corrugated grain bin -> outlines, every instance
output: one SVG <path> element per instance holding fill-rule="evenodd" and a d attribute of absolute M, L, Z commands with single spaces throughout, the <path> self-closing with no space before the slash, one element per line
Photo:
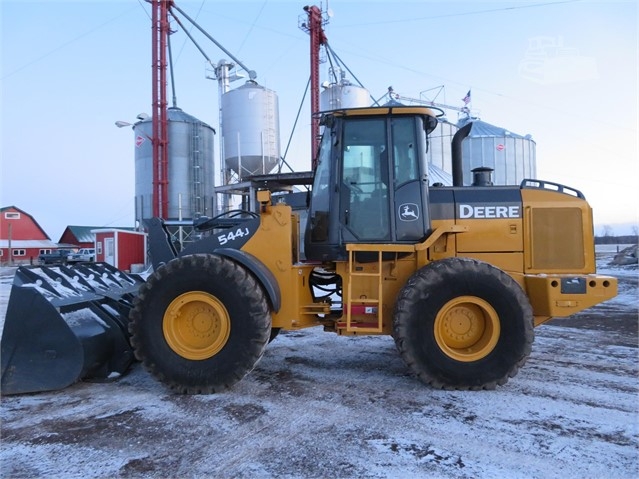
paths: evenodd
<path fill-rule="evenodd" d="M 214 187 L 214 140 L 215 130 L 205 123 L 175 107 L 170 107 L 168 111 L 168 216 L 167 220 L 189 219 L 202 215 L 213 215 Z M 148 118 L 134 125 L 135 141 L 135 181 L 136 219 L 139 221 L 153 217 L 153 174 L 152 119 Z"/>
<path fill-rule="evenodd" d="M 493 169 L 492 180 L 494 185 L 512 185 L 519 184 L 524 179 L 536 179 L 536 144 L 530 135 L 523 136 L 479 120 L 475 120 L 468 135 L 462 142 L 462 157 L 463 181 L 464 185 L 471 185 L 473 181 L 472 170 L 479 167 L 489 167 Z"/>

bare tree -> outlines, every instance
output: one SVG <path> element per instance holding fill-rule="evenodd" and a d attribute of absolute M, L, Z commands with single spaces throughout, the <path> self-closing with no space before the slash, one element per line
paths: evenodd
<path fill-rule="evenodd" d="M 609 225 L 603 225 L 602 228 L 602 236 L 605 237 L 609 237 L 613 235 L 613 228 Z"/>

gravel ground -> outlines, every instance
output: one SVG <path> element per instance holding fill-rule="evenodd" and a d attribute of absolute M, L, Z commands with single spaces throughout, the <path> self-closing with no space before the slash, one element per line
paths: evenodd
<path fill-rule="evenodd" d="M 443 477 L 449 478 L 508 477 L 535 478 L 635 478 L 639 476 L 639 391 L 637 269 L 625 267 L 602 271 L 620 278 L 619 297 L 568 319 L 556 319 L 538 328 L 531 358 L 517 376 L 496 390 L 476 392 L 437 391 L 425 386 L 409 374 L 389 337 L 348 338 L 325 333 L 319 328 L 279 334 L 253 372 L 228 392 L 207 396 L 184 396 L 171 393 L 137 365 L 125 377 L 110 383 L 79 383 L 62 391 L 3 397 L 1 406 L 2 434 L 0 453 L 2 477 L 104 478 L 109 477 L 174 478 L 190 477 L 269 478 L 273 477 L 378 478 Z M 0 305 L 6 306 L 12 272 L 0 271 Z"/>

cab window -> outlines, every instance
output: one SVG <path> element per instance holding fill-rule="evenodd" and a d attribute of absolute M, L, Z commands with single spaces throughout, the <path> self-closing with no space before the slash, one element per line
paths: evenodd
<path fill-rule="evenodd" d="M 342 136 L 342 170 L 341 174 L 343 190 L 342 201 L 342 213 L 345 226 L 360 240 L 390 240 L 388 189 L 389 162 L 386 129 L 386 120 L 382 118 L 372 119 L 360 118 L 347 120 L 344 124 Z"/>
<path fill-rule="evenodd" d="M 310 216 L 311 226 L 311 239 L 314 241 L 324 241 L 328 238 L 330 197 L 329 191 L 331 142 L 332 137 L 331 130 L 327 129 L 322 137 L 318 159 L 318 163 L 313 184 L 313 201 L 311 205 Z"/>

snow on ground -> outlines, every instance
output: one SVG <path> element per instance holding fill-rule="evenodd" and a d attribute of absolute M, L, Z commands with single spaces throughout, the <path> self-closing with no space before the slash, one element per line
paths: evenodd
<path fill-rule="evenodd" d="M 603 263 L 600 272 L 621 278 L 619 297 L 568 320 L 554 320 L 537 328 L 532 354 L 519 374 L 498 390 L 477 392 L 435 391 L 410 376 L 390 337 L 341 337 L 323 332 L 320 328 L 279 334 L 253 372 L 231 390 L 214 396 L 185 396 L 173 394 L 136 365 L 128 376 L 109 383 L 80 383 L 61 391 L 1 398 L 2 441 L 0 455 L 2 477 L 47 477 L 68 478 L 129 477 L 152 478 L 203 477 L 264 478 L 276 477 L 381 478 L 445 477 L 450 478 L 635 478 L 639 476 L 639 361 L 637 343 L 637 268 L 609 268 Z M 0 273 L 0 304 L 6 302 L 8 285 Z"/>

